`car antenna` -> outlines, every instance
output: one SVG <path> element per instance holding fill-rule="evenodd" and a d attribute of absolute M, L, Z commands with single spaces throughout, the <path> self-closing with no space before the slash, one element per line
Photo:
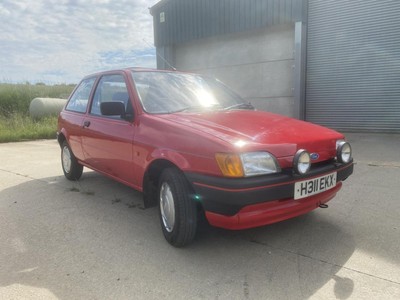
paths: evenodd
<path fill-rule="evenodd" d="M 173 66 L 160 54 L 156 51 L 156 55 L 160 58 L 171 68 L 172 68 L 173 71 L 177 71 L 177 69 Z M 152 47 L 153 47 L 152 45 L 143 38 L 142 40 L 147 44 Z"/>

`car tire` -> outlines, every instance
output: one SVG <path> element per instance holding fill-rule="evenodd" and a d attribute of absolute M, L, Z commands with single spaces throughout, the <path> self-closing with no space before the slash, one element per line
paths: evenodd
<path fill-rule="evenodd" d="M 197 209 L 195 201 L 191 196 L 193 193 L 184 175 L 178 170 L 174 168 L 169 168 L 164 170 L 160 178 L 158 190 L 159 211 L 160 221 L 163 233 L 167 241 L 174 247 L 184 247 L 193 241 L 197 230 Z"/>
<path fill-rule="evenodd" d="M 62 144 L 61 149 L 61 159 L 62 167 L 65 177 L 69 180 L 77 180 L 81 177 L 83 170 L 83 166 L 79 164 L 74 155 L 70 147 L 66 141 L 65 140 Z"/>

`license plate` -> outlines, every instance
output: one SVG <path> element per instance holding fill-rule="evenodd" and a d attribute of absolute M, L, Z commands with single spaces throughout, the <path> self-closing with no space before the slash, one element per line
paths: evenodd
<path fill-rule="evenodd" d="M 337 174 L 336 172 L 323 176 L 311 179 L 298 182 L 295 183 L 294 192 L 294 198 L 295 200 L 311 196 L 328 190 L 336 186 Z"/>

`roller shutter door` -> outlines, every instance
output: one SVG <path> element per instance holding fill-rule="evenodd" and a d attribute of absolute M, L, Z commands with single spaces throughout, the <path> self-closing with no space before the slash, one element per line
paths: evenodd
<path fill-rule="evenodd" d="M 309 0 L 308 11 L 307 56 L 306 83 L 306 120 L 340 130 L 351 131 L 400 132 L 400 1 L 382 0 L 378 1 L 372 0 L 355 1 L 341 0 L 330 1 Z"/>

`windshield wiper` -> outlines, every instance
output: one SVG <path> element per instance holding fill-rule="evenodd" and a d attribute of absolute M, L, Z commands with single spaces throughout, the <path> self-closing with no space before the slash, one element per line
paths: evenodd
<path fill-rule="evenodd" d="M 211 106 L 205 107 L 207 106 L 198 105 L 188 106 L 178 110 L 170 111 L 169 113 L 187 112 L 189 111 L 200 110 L 206 110 L 213 109 L 217 107 L 220 107 L 220 104 L 216 104 Z"/>
<path fill-rule="evenodd" d="M 254 110 L 256 108 L 250 103 L 239 103 L 232 105 L 225 108 L 224 109 L 224 110 L 239 109 L 250 109 Z"/>
<path fill-rule="evenodd" d="M 202 106 L 188 106 L 181 109 L 168 112 L 170 113 L 172 113 L 185 112 L 190 111 L 198 109 L 203 108 Z"/>

